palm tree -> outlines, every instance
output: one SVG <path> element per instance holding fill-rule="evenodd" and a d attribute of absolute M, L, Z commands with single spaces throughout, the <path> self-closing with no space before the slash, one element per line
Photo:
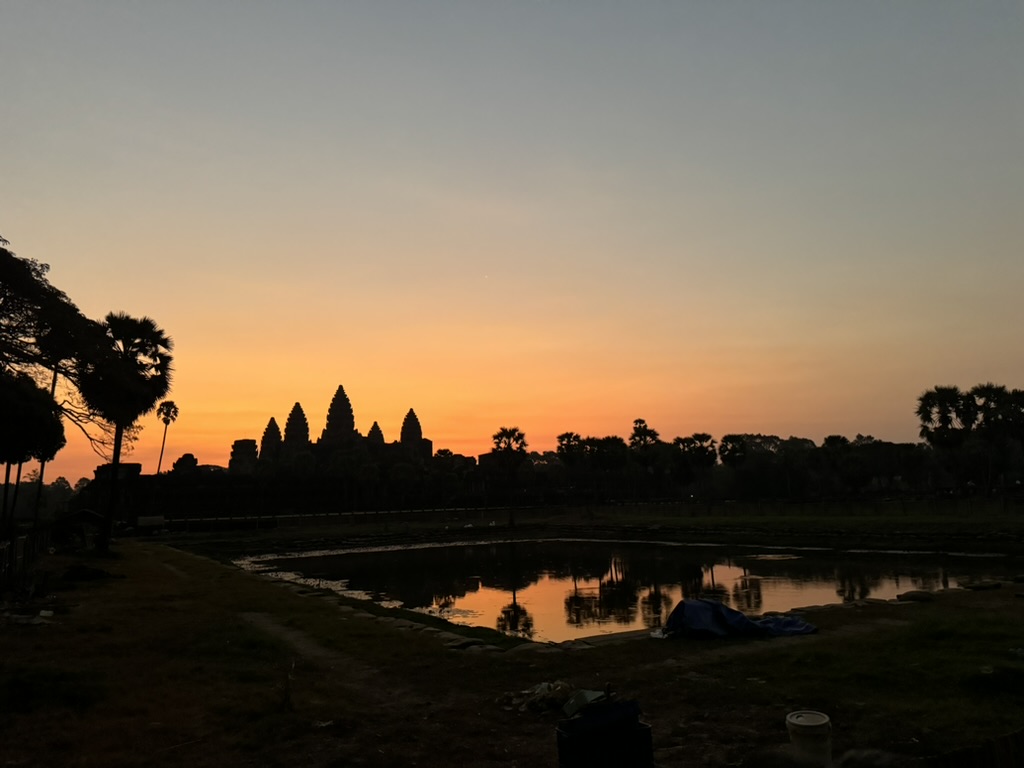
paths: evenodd
<path fill-rule="evenodd" d="M 921 424 L 920 436 L 934 447 L 954 447 L 961 444 L 966 434 L 974 427 L 978 417 L 978 411 L 974 396 L 970 393 L 965 393 L 955 386 L 937 386 L 925 392 L 918 399 L 916 414 Z"/>
<path fill-rule="evenodd" d="M 46 391 L 38 387 L 31 377 L 25 374 L 13 375 L 0 369 L 0 423 L 5 427 L 0 434 L 0 462 L 6 465 L 2 503 L 0 507 L 0 534 L 8 535 L 13 527 L 13 513 L 17 504 L 23 464 L 30 459 L 45 461 L 52 459 L 65 443 L 64 430 L 57 407 Z M 11 468 L 17 466 L 13 500 L 8 504 Z"/>
<path fill-rule="evenodd" d="M 528 461 L 526 451 L 527 445 L 525 434 L 517 426 L 511 427 L 501 427 L 492 437 L 494 447 L 491 452 L 496 466 L 496 479 L 499 484 L 500 491 L 503 495 L 512 493 L 513 487 L 517 484 L 516 477 L 517 472 L 523 462 Z M 510 528 L 515 526 L 514 504 L 509 503 L 509 513 L 508 524 Z"/>
<path fill-rule="evenodd" d="M 707 494 L 710 499 L 711 481 L 711 476 L 718 459 L 718 446 L 713 437 L 707 433 L 695 433 L 687 437 L 677 437 L 673 440 L 673 444 L 682 455 L 688 468 L 696 478 L 701 495 Z"/>
<path fill-rule="evenodd" d="M 162 442 L 158 462 L 157 474 L 159 474 L 162 464 L 162 459 L 165 447 L 167 430 L 170 423 L 174 422 L 179 414 L 179 409 L 173 401 L 168 400 L 160 403 L 157 409 L 157 414 L 164 424 L 164 428 Z"/>
<path fill-rule="evenodd" d="M 986 465 L 985 478 L 985 487 L 991 490 L 997 471 L 1002 476 L 1011 448 L 1010 443 L 1014 416 L 1012 394 L 1006 387 L 989 382 L 977 385 L 970 390 L 969 395 L 973 397 L 976 404 L 978 417 L 975 429 L 979 438 L 979 443 L 983 450 Z"/>
<path fill-rule="evenodd" d="M 1009 419 L 1010 399 L 1010 393 L 1007 387 L 989 382 L 974 386 L 968 394 L 974 398 L 977 408 L 977 421 L 976 428 L 985 433 L 1000 433 Z"/>
<path fill-rule="evenodd" d="M 494 447 L 493 452 L 508 452 L 525 453 L 527 446 L 525 435 L 518 427 L 501 427 L 492 437 Z"/>
<path fill-rule="evenodd" d="M 173 341 L 150 317 L 136 318 L 122 312 L 113 312 L 107 315 L 103 323 L 107 345 L 78 361 L 78 388 L 87 405 L 104 420 L 114 425 L 114 438 L 111 459 L 111 493 L 97 547 L 102 551 L 108 550 L 116 505 L 120 458 L 125 432 L 133 426 L 138 418 L 150 412 L 170 389 Z"/>
<path fill-rule="evenodd" d="M 630 447 L 636 451 L 642 451 L 657 444 L 660 436 L 657 431 L 649 427 L 644 419 L 635 419 L 633 423 L 634 427 L 629 441 Z"/>
<path fill-rule="evenodd" d="M 44 370 L 50 372 L 50 399 L 56 403 L 55 396 L 59 375 L 69 376 L 71 364 L 81 349 L 86 347 L 97 334 L 99 324 L 85 318 L 74 304 L 62 291 L 51 285 L 47 277 L 49 267 L 32 259 L 20 258 L 7 248 L 9 242 L 0 236 L 0 353 L 0 369 L 13 373 L 28 373 L 41 383 Z M 43 458 L 40 463 L 37 479 L 34 514 L 37 519 L 41 501 L 47 460 Z M 61 403 L 55 407 L 71 416 L 72 409 Z"/>

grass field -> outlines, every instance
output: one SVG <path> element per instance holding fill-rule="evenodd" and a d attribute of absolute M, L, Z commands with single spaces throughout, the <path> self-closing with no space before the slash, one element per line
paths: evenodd
<path fill-rule="evenodd" d="M 767 765 L 773 749 L 786 741 L 785 713 L 798 709 L 818 709 L 831 715 L 835 755 L 854 749 L 880 749 L 909 761 L 986 747 L 931 761 L 937 765 L 1018 765 L 1015 743 L 1004 738 L 1024 728 L 1024 600 L 1016 596 L 1024 587 L 1008 583 L 995 590 L 945 592 L 929 602 L 894 604 L 867 603 L 806 613 L 821 630 L 815 636 L 755 641 L 656 640 L 646 637 L 616 643 L 507 650 L 513 643 L 486 630 L 461 631 L 506 651 L 455 650 L 442 625 L 406 622 L 401 611 L 366 610 L 337 596 L 283 586 L 181 548 L 224 557 L 270 545 L 466 535 L 465 523 L 451 520 L 371 522 L 358 526 L 177 538 L 175 548 L 156 540 L 119 542 L 111 559 L 84 554 L 55 554 L 39 564 L 35 602 L 6 606 L 0 638 L 0 764 L 14 766 L 555 766 L 557 711 L 519 711 L 517 692 L 562 679 L 573 688 L 613 688 L 622 697 L 638 701 L 652 730 L 658 766 Z M 823 543 L 853 531 L 870 540 L 972 542 L 986 548 L 998 540 L 1019 547 L 1021 526 L 1014 516 L 991 515 L 970 520 L 844 518 L 732 516 L 681 520 L 675 512 L 662 515 L 588 511 L 517 519 L 516 535 L 565 527 L 607 533 L 641 528 L 673 539 L 711 530 L 732 537 L 796 534 Z M 78 567 L 78 581 L 62 578 L 74 565 Z"/>

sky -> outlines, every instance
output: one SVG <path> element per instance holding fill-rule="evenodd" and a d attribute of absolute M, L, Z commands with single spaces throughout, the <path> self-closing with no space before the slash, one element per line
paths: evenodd
<path fill-rule="evenodd" d="M 534 450 L 553 450 L 560 432 L 628 436 L 637 417 L 669 439 L 694 433 L 757 432 L 821 440 L 830 433 L 914 442 L 916 398 L 935 385 L 994 382 L 1024 389 L 1024 257 L 1024 3 L 1013 1 L 642 0 L 638 2 L 395 0 L 179 0 L 175 3 L 0 0 L 0 231 L 17 254 L 50 264 L 49 278 L 91 318 L 118 311 L 151 316 L 174 340 L 176 422 L 169 428 L 164 467 L 189 451 L 203 464 L 226 465 L 234 439 L 259 439 L 271 416 L 282 426 L 294 403 L 301 403 L 315 441 L 337 386 L 346 387 L 362 434 L 377 420 L 387 440 L 397 439 L 403 417 L 413 407 L 434 447 L 482 454 L 500 426 L 518 426 Z M 69 442 L 46 477 L 88 477 L 99 460 L 69 427 Z M 151 413 L 129 460 L 155 469 L 163 424 Z"/>

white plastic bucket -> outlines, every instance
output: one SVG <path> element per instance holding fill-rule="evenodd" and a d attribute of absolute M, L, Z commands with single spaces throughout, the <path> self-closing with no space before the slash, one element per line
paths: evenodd
<path fill-rule="evenodd" d="M 786 723 L 794 756 L 808 764 L 828 768 L 832 765 L 831 754 L 831 725 L 829 717 L 825 714 L 817 711 L 803 710 L 789 713 L 786 718 Z"/>

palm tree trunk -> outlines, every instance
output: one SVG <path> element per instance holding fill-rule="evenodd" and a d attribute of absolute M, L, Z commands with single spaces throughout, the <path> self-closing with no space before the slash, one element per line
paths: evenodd
<path fill-rule="evenodd" d="M 17 467 L 14 492 L 11 504 L 11 526 L 13 531 L 14 525 L 14 517 L 19 496 L 21 479 L 23 466 L 23 462 L 19 461 Z"/>
<path fill-rule="evenodd" d="M 166 436 L 169 424 L 169 421 L 164 421 L 164 428 L 160 452 L 158 462 L 157 474 L 159 475 L 162 463 L 162 458 L 164 454 L 164 450 L 166 441 Z"/>
<path fill-rule="evenodd" d="M 33 529 L 38 528 L 39 514 L 44 484 L 44 476 L 47 460 L 40 460 L 40 464 L 36 489 L 36 495 L 33 510 Z M 55 394 L 58 378 L 58 368 L 54 367 L 51 383 L 50 394 L 51 399 L 55 399 Z"/>
<path fill-rule="evenodd" d="M 8 530 L 7 520 L 9 490 L 10 485 L 11 463 L 7 461 L 4 485 L 2 509 L 0 507 L 0 531 L 6 539 Z"/>
<path fill-rule="evenodd" d="M 111 466 L 110 494 L 102 520 L 100 533 L 97 543 L 97 550 L 102 553 L 109 552 L 114 520 L 118 499 L 118 487 L 120 456 L 125 428 L 119 424 L 115 424 L 115 430 Z"/>

